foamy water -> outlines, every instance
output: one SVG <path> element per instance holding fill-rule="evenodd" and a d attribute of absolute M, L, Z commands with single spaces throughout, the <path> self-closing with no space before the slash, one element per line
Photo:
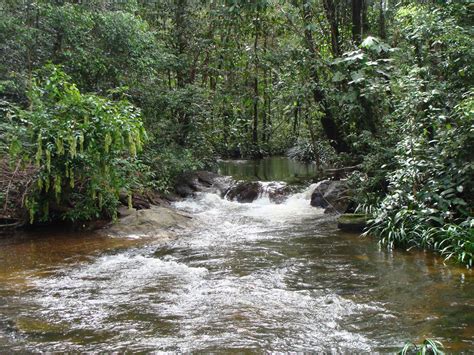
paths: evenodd
<path fill-rule="evenodd" d="M 433 285 L 425 281 L 427 260 L 396 259 L 377 248 L 374 243 L 361 243 L 356 236 L 339 234 L 335 229 L 333 217 L 324 215 L 322 210 L 310 206 L 310 197 L 317 185 L 312 185 L 290 196 L 281 204 L 272 203 L 267 195 L 270 190 L 279 187 L 283 183 L 264 183 L 264 193 L 252 204 L 243 204 L 226 200 L 214 194 L 202 193 L 195 198 L 177 202 L 174 207 L 194 215 L 194 226 L 181 234 L 177 240 L 161 245 L 151 242 L 147 245 L 104 253 L 89 260 L 66 265 L 47 275 L 29 278 L 30 288 L 21 295 L 21 299 L 11 297 L 7 303 L 12 310 L 19 309 L 20 314 L 10 313 L 12 328 L 21 331 L 0 333 L 0 350 L 59 351 L 228 351 L 233 350 L 257 352 L 282 351 L 364 352 L 395 350 L 414 334 L 420 334 L 419 322 L 426 321 L 425 312 L 432 315 L 444 308 L 443 299 L 455 297 L 444 290 L 429 293 Z M 17 325 L 24 319 L 46 322 L 48 331 L 22 331 Z M 445 324 L 431 317 L 430 332 L 450 332 Z M 453 284 L 455 278 L 446 276 L 441 285 Z M 405 289 L 408 276 L 414 289 Z"/>

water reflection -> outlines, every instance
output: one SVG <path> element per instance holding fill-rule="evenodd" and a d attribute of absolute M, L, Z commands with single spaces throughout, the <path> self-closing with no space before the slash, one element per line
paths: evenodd
<path fill-rule="evenodd" d="M 316 165 L 313 163 L 305 163 L 283 157 L 271 157 L 259 160 L 225 160 L 219 161 L 218 168 L 218 173 L 224 175 L 232 176 L 237 179 L 242 180 L 277 181 L 284 181 L 290 183 L 296 183 L 306 181 L 313 178 L 316 174 Z"/>

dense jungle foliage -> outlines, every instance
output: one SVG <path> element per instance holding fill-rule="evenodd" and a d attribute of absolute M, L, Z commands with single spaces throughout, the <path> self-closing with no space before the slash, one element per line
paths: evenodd
<path fill-rule="evenodd" d="M 119 195 L 154 190 L 165 192 L 173 185 L 174 178 L 183 171 L 210 167 L 217 157 L 257 158 L 270 155 L 289 154 L 292 158 L 315 162 L 322 169 L 326 167 L 359 166 L 349 180 L 355 191 L 354 200 L 374 216 L 370 232 L 390 246 L 430 248 L 472 266 L 474 250 L 473 193 L 474 162 L 473 29 L 474 6 L 471 1 L 427 0 L 254 0 L 0 0 L 0 147 L 2 169 L 0 199 L 4 218 L 19 217 L 26 206 L 31 221 L 61 218 L 76 221 L 115 216 Z"/>

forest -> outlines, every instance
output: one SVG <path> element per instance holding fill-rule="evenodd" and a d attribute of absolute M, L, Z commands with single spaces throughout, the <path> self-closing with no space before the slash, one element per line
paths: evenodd
<path fill-rule="evenodd" d="M 131 196 L 149 191 L 169 192 L 179 173 L 212 167 L 218 157 L 254 159 L 278 155 L 315 163 L 321 172 L 328 168 L 357 167 L 348 179 L 354 189 L 353 202 L 373 217 L 369 231 L 387 245 L 430 249 L 472 267 L 474 248 L 473 220 L 474 124 L 473 71 L 473 5 L 470 1 L 386 0 L 209 0 L 2 0 L 0 4 L 0 86 L 1 216 L 6 221 L 27 215 L 30 223 L 59 219 L 79 221 L 115 217 L 120 194 Z"/>
<path fill-rule="evenodd" d="M 450 353 L 469 353 L 474 347 L 474 8 L 473 0 L 0 0 L 0 353 L 78 353 L 231 352 L 258 353 L 277 352 L 442 354 L 443 347 Z M 340 225 L 357 223 L 355 217 L 362 221 L 349 232 Z"/>

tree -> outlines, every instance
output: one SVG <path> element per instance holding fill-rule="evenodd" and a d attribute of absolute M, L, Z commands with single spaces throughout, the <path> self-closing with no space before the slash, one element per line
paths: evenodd
<path fill-rule="evenodd" d="M 360 44 L 362 40 L 363 21 L 363 18 L 364 0 L 351 0 L 352 8 L 352 38 L 355 44 Z"/>

